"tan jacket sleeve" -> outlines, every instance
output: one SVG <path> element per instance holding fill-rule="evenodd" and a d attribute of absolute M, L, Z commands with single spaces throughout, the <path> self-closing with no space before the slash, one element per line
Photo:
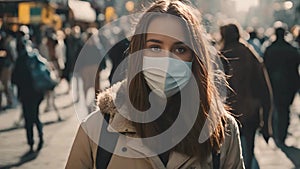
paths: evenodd
<path fill-rule="evenodd" d="M 90 140 L 86 132 L 87 131 L 86 128 L 85 123 L 82 123 L 79 128 L 73 144 L 72 147 L 65 169 L 89 169 L 93 168 L 93 162 L 91 145 Z"/>
<path fill-rule="evenodd" d="M 225 133 L 227 134 L 225 142 L 223 146 L 224 146 L 225 150 L 223 153 L 224 159 L 223 164 L 221 168 L 226 169 L 244 169 L 244 163 L 242 154 L 242 150 L 241 146 L 239 130 L 237 123 L 234 118 L 230 116 L 229 118 L 228 116 L 228 125 L 229 133 Z M 222 157 L 222 153 L 221 151 L 221 155 Z"/>

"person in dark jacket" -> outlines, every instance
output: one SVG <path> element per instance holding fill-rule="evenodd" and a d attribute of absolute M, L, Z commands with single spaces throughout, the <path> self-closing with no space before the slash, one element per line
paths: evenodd
<path fill-rule="evenodd" d="M 254 142 L 256 130 L 260 127 L 260 124 L 264 124 L 261 130 L 265 139 L 267 141 L 271 134 L 269 122 L 269 117 L 271 110 L 272 97 L 270 83 L 265 69 L 263 64 L 260 60 L 259 56 L 256 56 L 249 44 L 243 43 L 241 41 L 239 30 L 236 24 L 230 24 L 220 27 L 223 44 L 223 48 L 221 50 L 227 61 L 227 65 L 225 65 L 225 71 L 229 76 L 228 82 L 232 89 L 228 93 L 227 103 L 232 109 L 232 113 L 236 115 L 241 124 L 240 128 L 241 132 L 241 138 L 243 155 L 246 169 L 251 169 L 252 160 L 255 160 L 254 153 Z M 260 114 L 263 113 L 263 123 L 261 123 Z"/>
<path fill-rule="evenodd" d="M 16 58 L 15 45 L 14 41 L 13 32 L 7 28 L 3 30 L 5 31 L 1 31 L 0 36 L 0 80 L 3 86 L 3 91 L 0 90 L 0 109 L 2 109 L 1 104 L 2 106 L 2 93 L 5 93 L 7 104 L 3 109 L 12 108 L 16 107 L 15 106 L 14 101 L 14 97 L 11 84 L 11 76 L 14 62 Z"/>
<path fill-rule="evenodd" d="M 27 142 L 30 148 L 29 153 L 33 152 L 34 139 L 33 138 L 33 125 L 35 124 L 37 128 L 39 137 L 39 143 L 37 148 L 38 152 L 42 147 L 44 142 L 43 137 L 43 130 L 42 124 L 39 118 L 39 106 L 42 100 L 43 100 L 44 94 L 35 90 L 33 86 L 33 82 L 29 67 L 27 65 L 29 58 L 27 49 L 28 51 L 31 47 L 28 35 L 24 30 L 19 33 L 22 34 L 18 38 L 17 44 L 18 56 L 12 77 L 12 82 L 17 85 L 18 91 L 18 98 L 22 104 L 22 109 L 25 122 L 25 126 L 27 139 Z"/>
<path fill-rule="evenodd" d="M 284 144 L 284 142 L 287 136 L 287 132 L 290 118 L 289 117 L 290 113 L 289 108 L 293 101 L 295 93 L 299 90 L 300 82 L 298 70 L 300 59 L 299 52 L 298 54 L 297 49 L 284 40 L 285 30 L 282 28 L 276 28 L 276 41 L 271 44 L 266 50 L 264 56 L 265 60 L 264 60 L 267 70 L 269 74 L 273 90 L 274 96 L 274 102 L 277 110 L 276 115 L 274 121 L 274 134 L 276 143 L 280 145 Z"/>
<path fill-rule="evenodd" d="M 66 60 L 65 67 L 62 73 L 62 79 L 63 79 L 67 80 L 68 84 L 68 92 L 70 91 L 71 87 L 71 81 L 72 77 L 77 77 L 75 73 L 74 75 L 74 70 L 75 64 L 77 60 L 79 54 L 81 50 L 84 45 L 84 43 L 82 40 L 81 34 L 81 30 L 79 26 L 74 26 L 71 31 L 68 27 L 65 31 L 66 35 L 65 41 L 66 47 Z M 76 99 L 73 99 L 77 102 L 79 99 L 78 95 Z"/>

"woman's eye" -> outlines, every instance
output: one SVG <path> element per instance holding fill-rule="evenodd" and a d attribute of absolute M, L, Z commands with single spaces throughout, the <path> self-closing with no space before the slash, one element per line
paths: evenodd
<path fill-rule="evenodd" d="M 187 49 L 183 47 L 178 47 L 180 48 L 176 48 L 175 51 L 177 53 L 181 54 L 185 52 L 186 52 Z"/>
<path fill-rule="evenodd" d="M 161 50 L 161 48 L 157 46 L 151 46 L 153 47 L 149 47 L 152 52 L 160 52 Z"/>

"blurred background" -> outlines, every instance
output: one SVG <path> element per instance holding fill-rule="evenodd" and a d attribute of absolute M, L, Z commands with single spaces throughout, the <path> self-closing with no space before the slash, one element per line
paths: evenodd
<path fill-rule="evenodd" d="M 78 119 L 83 118 L 95 109 L 94 99 L 97 93 L 113 84 L 112 75 L 123 59 L 123 53 L 128 46 L 128 40 L 124 38 L 130 34 L 132 26 L 131 21 L 118 18 L 140 11 L 150 4 L 153 0 L 0 0 L 0 120 L 0 168 L 64 168 L 79 123 Z M 267 47 L 275 40 L 275 29 L 281 27 L 285 29 L 285 40 L 300 52 L 300 0 L 190 0 L 202 13 L 202 21 L 213 45 L 220 49 L 221 42 L 220 27 L 229 21 L 233 21 L 241 26 L 241 32 L 242 38 L 252 44 L 259 56 L 263 58 Z M 24 121 L 21 104 L 18 98 L 17 85 L 11 82 L 12 76 L 18 56 L 23 51 L 17 47 L 19 43 L 24 43 L 37 51 L 49 64 L 49 70 L 55 77 L 57 84 L 54 89 L 46 92 L 40 105 L 38 114 L 44 127 L 44 142 L 42 150 L 29 154 L 24 127 Z M 290 121 L 287 138 L 285 144 L 292 148 L 288 149 L 278 148 L 272 138 L 267 145 L 262 137 L 258 132 L 255 141 L 255 154 L 258 162 L 253 168 L 270 169 L 293 169 L 300 168 L 300 96 L 297 92 L 290 107 Z M 90 58 L 74 71 L 75 63 L 80 54 L 86 50 L 94 52 L 93 56 L 104 58 L 99 65 L 94 59 L 98 58 Z M 38 133 L 34 132 L 34 139 L 38 140 Z M 99 29 L 106 25 L 110 26 L 99 31 Z M 96 77 L 90 76 L 97 71 Z"/>
<path fill-rule="evenodd" d="M 79 23 L 82 27 L 95 24 L 99 26 L 104 23 L 121 16 L 140 10 L 142 6 L 147 6 L 152 0 L 86 0 L 84 1 L 70 0 L 0 0 L 0 15 L 3 23 L 33 24 L 32 25 L 44 24 L 51 25 L 57 29 L 59 29 L 68 25 L 73 26 Z M 300 2 L 296 0 L 212 0 L 208 1 L 202 0 L 191 0 L 193 4 L 199 8 L 203 13 L 204 20 L 208 20 L 208 26 L 211 26 L 214 31 L 215 24 L 226 18 L 235 18 L 240 22 L 242 26 L 247 26 L 267 28 L 271 26 L 276 21 L 284 21 L 290 28 L 295 25 L 300 24 Z"/>

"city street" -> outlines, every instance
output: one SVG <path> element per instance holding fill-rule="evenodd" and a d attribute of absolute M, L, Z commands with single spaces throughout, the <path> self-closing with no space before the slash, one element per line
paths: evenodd
<path fill-rule="evenodd" d="M 61 116 L 63 120 L 58 122 L 56 113 L 52 111 L 44 113 L 43 111 L 45 107 L 45 102 L 44 100 L 40 107 L 40 118 L 44 125 L 44 141 L 45 141 L 43 149 L 37 154 L 24 158 L 21 157 L 28 151 L 28 146 L 26 142 L 26 135 L 24 127 L 17 127 L 14 123 L 19 118 L 20 112 L 20 108 L 7 110 L 8 111 L 0 113 L 0 154 L 1 152 L 0 161 L 0 168 L 63 168 L 68 156 L 69 151 L 77 129 L 79 125 L 73 103 L 72 93 L 68 94 L 63 94 L 67 89 L 66 83 L 61 83 L 56 89 L 56 103 L 60 111 Z M 38 138 L 36 130 L 34 129 L 35 139 L 38 143 Z"/>
<path fill-rule="evenodd" d="M 63 121 L 57 121 L 57 115 L 52 111 L 45 113 L 43 111 L 45 107 L 45 102 L 43 102 L 40 108 L 41 112 L 40 115 L 41 119 L 44 124 L 44 135 L 45 143 L 43 148 L 40 152 L 28 157 L 22 157 L 28 149 L 26 142 L 25 130 L 21 127 L 17 127 L 14 123 L 19 118 L 20 112 L 20 106 L 16 109 L 11 109 L 0 113 L 0 168 L 17 168 L 28 169 L 43 168 L 47 169 L 64 168 L 76 131 L 79 125 L 73 104 L 71 94 L 62 94 L 67 90 L 66 83 L 61 83 L 56 89 L 56 102 L 60 110 Z M 290 135 L 286 141 L 287 146 L 293 146 L 296 148 L 286 148 L 285 151 L 289 153 L 288 157 L 283 151 L 276 147 L 272 138 L 267 146 L 262 137 L 263 136 L 257 135 L 255 143 L 256 146 L 255 151 L 256 157 L 261 169 L 294 169 L 296 168 L 293 163 L 298 163 L 298 169 L 300 166 L 299 158 L 300 152 L 300 122 L 299 118 L 300 112 L 300 97 L 297 95 L 291 108 L 291 124 L 289 130 Z M 80 98 L 80 101 L 75 104 L 83 105 L 83 98 Z M 37 134 L 35 132 L 35 140 L 38 141 Z"/>
<path fill-rule="evenodd" d="M 205 169 L 209 168 L 232 169 L 300 169 L 300 0 L 126 0 L 0 0 L 0 169 L 56 169 L 66 168 L 98 168 L 123 169 L 165 168 L 172 169 Z M 100 132 L 93 129 L 101 129 L 101 121 L 91 115 L 94 110 L 99 110 L 96 102 L 111 123 L 108 129 L 117 133 Z M 121 156 L 114 155 L 112 161 L 106 163 L 106 153 L 95 150 L 120 150 Z M 88 136 L 99 139 L 100 148 L 89 140 Z M 99 92 L 118 82 L 121 84 L 107 90 L 96 97 Z M 228 109 L 237 120 L 237 124 L 226 115 Z M 79 128 L 79 138 L 75 142 L 71 157 L 69 154 Z M 142 153 L 147 157 L 137 160 L 137 153 Z M 238 127 L 242 134 L 240 145 L 238 141 Z M 116 139 L 121 149 L 112 147 Z M 114 137 L 119 133 L 132 138 Z M 88 117 L 85 124 L 80 128 L 80 123 Z M 90 149 L 93 153 L 88 154 L 83 149 Z M 155 158 L 149 157 L 157 154 L 160 156 Z M 264 140 L 270 135 L 269 141 Z"/>

